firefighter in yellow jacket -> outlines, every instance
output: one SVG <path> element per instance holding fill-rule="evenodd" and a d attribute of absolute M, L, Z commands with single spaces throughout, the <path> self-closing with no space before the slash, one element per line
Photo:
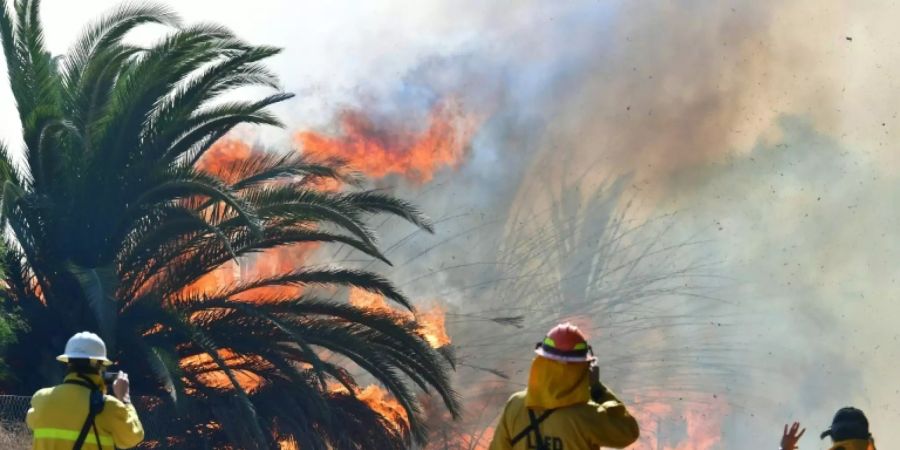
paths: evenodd
<path fill-rule="evenodd" d="M 490 450 L 594 450 L 604 447 L 624 448 L 637 440 L 639 436 L 638 424 L 620 400 L 600 382 L 598 369 L 590 347 L 581 331 L 572 324 L 564 323 L 553 328 L 541 342 L 537 344 L 526 390 L 515 394 L 509 399 L 496 427 Z"/>
<path fill-rule="evenodd" d="M 34 436 L 33 450 L 108 450 L 132 448 L 143 440 L 144 432 L 136 411 L 130 401 L 128 376 L 121 371 L 113 382 L 114 396 L 105 395 L 104 371 L 112 363 L 107 357 L 105 344 L 97 335 L 87 332 L 75 334 L 67 343 L 65 353 L 56 358 L 67 365 L 67 374 L 63 383 L 54 387 L 39 390 L 32 398 L 26 421 Z"/>

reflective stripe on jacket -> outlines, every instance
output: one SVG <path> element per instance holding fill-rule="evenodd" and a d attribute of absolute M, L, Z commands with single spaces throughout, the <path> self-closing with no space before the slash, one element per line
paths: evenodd
<path fill-rule="evenodd" d="M 27 425 L 34 433 L 33 450 L 72 450 L 74 444 L 88 415 L 90 396 L 90 390 L 80 385 L 68 384 L 61 384 L 54 387 L 39 390 L 32 398 L 26 421 Z M 143 440 L 144 432 L 136 411 L 131 404 L 125 404 L 114 397 L 106 395 L 103 410 L 95 419 L 101 447 L 105 450 L 124 449 L 136 446 Z M 84 443 L 83 450 L 95 450 L 99 447 L 92 428 Z M 91 380 L 103 389 L 102 378 L 92 375 Z M 69 374 L 65 380 L 79 379 L 76 374 Z"/>

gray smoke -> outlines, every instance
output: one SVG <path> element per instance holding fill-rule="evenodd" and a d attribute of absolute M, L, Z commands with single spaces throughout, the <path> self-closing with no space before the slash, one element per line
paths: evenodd
<path fill-rule="evenodd" d="M 681 296 L 654 300 L 698 322 L 680 323 L 648 310 L 636 330 L 648 329 L 623 350 L 635 354 L 669 351 L 666 377 L 617 376 L 617 387 L 632 396 L 643 388 L 679 409 L 686 396 L 665 397 L 658 392 L 686 390 L 679 380 L 652 389 L 659 380 L 693 376 L 701 379 L 711 405 L 727 404 L 720 447 L 734 448 L 773 445 L 784 422 L 797 418 L 816 429 L 826 426 L 835 409 L 849 403 L 869 411 L 876 435 L 890 441 L 893 432 L 884 425 L 897 415 L 888 400 L 897 394 L 884 382 L 895 376 L 893 308 L 896 218 L 885 202 L 894 197 L 897 179 L 886 168 L 894 159 L 888 150 L 895 107 L 886 105 L 897 95 L 882 72 L 897 63 L 878 54 L 890 36 L 876 10 L 849 11 L 834 5 L 680 2 L 663 5 L 577 5 L 550 11 L 531 8 L 531 21 L 494 28 L 481 44 L 425 61 L 400 79 L 456 94 L 469 86 L 493 86 L 491 117 L 474 142 L 471 161 L 456 173 L 448 172 L 421 201 L 432 211 L 467 212 L 467 218 L 439 228 L 438 240 L 465 233 L 413 261 L 438 271 L 410 291 L 448 299 L 473 318 L 457 324 L 461 356 L 489 355 L 471 365 L 508 372 L 509 381 L 495 379 L 508 391 L 522 386 L 529 345 L 541 329 L 510 330 L 484 319 L 496 315 L 525 315 L 527 325 L 543 326 L 555 319 L 593 312 L 591 307 L 563 311 L 553 302 L 571 294 L 526 291 L 536 282 L 508 264 L 509 242 L 516 239 L 516 220 L 531 220 L 547 225 L 547 213 L 566 200 L 562 180 L 578 180 L 581 201 L 618 176 L 629 182 L 618 206 L 633 202 L 625 219 L 638 224 L 675 212 L 664 245 L 692 244 L 679 256 L 689 261 L 715 261 L 715 271 L 703 266 L 691 286 L 711 290 L 712 303 Z M 568 254 L 536 278 L 564 280 L 566 257 L 579 261 L 578 254 Z M 615 315 L 595 321 L 599 341 L 614 333 Z M 677 415 L 660 429 L 677 442 L 679 422 Z M 537 317 L 535 305 L 543 301 L 553 308 Z M 852 61 L 875 63 L 852 72 Z M 640 372 L 640 365 L 622 360 L 625 368 Z M 455 269 L 455 265 L 478 264 L 474 270 Z M 647 273 L 666 271 L 659 261 Z M 442 83 L 429 81 L 438 67 Z M 699 280 L 709 275 L 720 277 L 713 283 Z M 555 248 L 543 257 L 560 259 Z M 496 355 L 514 355 L 514 364 Z"/>

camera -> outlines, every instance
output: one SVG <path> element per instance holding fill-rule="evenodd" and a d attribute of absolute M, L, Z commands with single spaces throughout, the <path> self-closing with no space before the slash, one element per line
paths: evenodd
<path fill-rule="evenodd" d="M 115 371 L 108 371 L 103 374 L 103 379 L 105 383 L 110 384 L 113 382 L 117 379 L 119 375 L 119 371 L 117 370 Z"/>

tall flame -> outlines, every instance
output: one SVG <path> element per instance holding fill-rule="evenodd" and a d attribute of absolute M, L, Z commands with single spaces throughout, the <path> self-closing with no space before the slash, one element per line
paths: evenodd
<path fill-rule="evenodd" d="M 431 110 L 427 128 L 420 132 L 390 129 L 376 124 L 366 114 L 356 111 L 345 111 L 340 118 L 341 136 L 327 136 L 311 131 L 304 131 L 297 134 L 296 139 L 305 153 L 316 159 L 324 160 L 337 158 L 346 162 L 354 169 L 360 171 L 373 178 L 381 178 L 391 175 L 399 175 L 413 182 L 421 184 L 431 180 L 437 170 L 446 167 L 454 168 L 459 166 L 466 155 L 472 138 L 481 120 L 463 112 L 459 102 L 450 100 L 438 104 Z"/>
<path fill-rule="evenodd" d="M 351 288 L 349 296 L 349 303 L 360 308 L 376 311 L 388 312 L 396 316 L 398 320 L 416 320 L 419 326 L 418 333 L 434 348 L 439 348 L 449 345 L 452 341 L 446 330 L 445 323 L 445 311 L 443 307 L 437 304 L 428 309 L 419 310 L 415 315 L 409 312 L 396 310 L 389 305 L 383 296 L 357 288 Z"/>

